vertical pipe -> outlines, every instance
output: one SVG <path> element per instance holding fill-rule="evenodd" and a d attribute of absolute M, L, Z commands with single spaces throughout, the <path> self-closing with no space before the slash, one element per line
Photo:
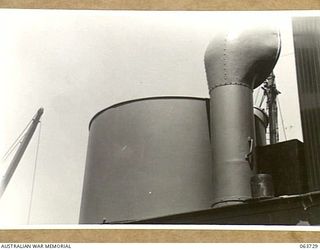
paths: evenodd
<path fill-rule="evenodd" d="M 253 115 L 251 111 L 253 105 L 251 96 L 252 92 L 249 88 L 242 86 L 228 85 L 230 86 L 220 87 L 211 92 L 210 98 L 211 102 L 211 108 L 210 110 L 212 119 L 211 121 L 213 154 L 214 174 L 213 178 L 214 182 L 214 190 L 215 198 L 214 203 L 219 202 L 224 202 L 226 199 L 233 202 L 239 200 L 243 200 L 248 199 L 251 192 L 249 181 L 253 173 L 253 167 L 252 156 L 247 156 L 250 152 L 251 143 L 254 138 Z"/>
<path fill-rule="evenodd" d="M 253 105 L 253 98 L 252 96 L 253 88 L 259 86 L 267 77 L 274 67 L 278 58 L 280 51 L 280 36 L 278 30 L 271 27 L 254 26 L 230 31 L 225 31 L 214 37 L 207 49 L 205 55 L 205 66 L 210 94 L 211 130 L 211 138 L 213 158 L 213 201 L 214 205 L 226 205 L 241 202 L 251 198 L 250 178 L 255 174 L 254 161 L 254 147 L 255 139 Z"/>

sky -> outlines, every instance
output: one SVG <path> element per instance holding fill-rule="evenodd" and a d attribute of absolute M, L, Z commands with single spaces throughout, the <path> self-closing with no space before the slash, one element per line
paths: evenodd
<path fill-rule="evenodd" d="M 39 134 L 37 130 L 0 202 L 0 226 L 10 225 L 43 224 L 78 224 L 85 164 L 89 121 L 97 112 L 115 103 L 143 97 L 160 96 L 182 96 L 209 97 L 203 60 L 205 49 L 214 33 L 219 29 L 235 26 L 242 22 L 262 21 L 275 22 L 281 31 L 282 49 L 279 60 L 274 70 L 277 86 L 281 93 L 279 97 L 284 123 L 284 130 L 279 120 L 280 140 L 284 140 L 283 129 L 287 138 L 303 140 L 302 136 L 294 59 L 290 12 L 256 13 L 250 12 L 164 12 L 59 10 L 34 10 L 0 9 L 0 83 L 1 89 L 0 152 L 2 156 L 31 119 L 39 107 L 44 107 L 44 114 L 42 120 L 37 166 L 35 171 L 36 146 Z M 3 171 L 9 163 L 7 160 L 0 169 Z M 34 182 L 33 196 L 30 192 Z"/>

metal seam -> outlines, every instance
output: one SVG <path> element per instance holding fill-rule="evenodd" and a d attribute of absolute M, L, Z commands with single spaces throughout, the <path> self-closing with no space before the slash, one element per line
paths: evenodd
<path fill-rule="evenodd" d="M 223 56 L 223 64 L 224 64 L 223 68 L 224 74 L 224 83 L 227 83 L 227 40 L 225 37 L 224 41 Z"/>
<path fill-rule="evenodd" d="M 209 88 L 209 92 L 210 94 L 212 90 L 218 87 L 230 85 L 238 85 L 243 86 L 248 88 L 252 91 L 253 91 L 247 84 L 239 82 L 226 82 L 224 83 L 215 85 L 215 86 Z"/>

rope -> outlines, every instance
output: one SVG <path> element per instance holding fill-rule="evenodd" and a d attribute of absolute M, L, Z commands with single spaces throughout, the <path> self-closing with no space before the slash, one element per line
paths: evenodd
<path fill-rule="evenodd" d="M 35 179 L 37 167 L 38 157 L 40 141 L 41 133 L 42 124 L 40 120 L 39 123 L 39 125 L 37 145 L 36 150 L 35 163 L 33 173 L 32 179 L 32 183 L 30 199 L 28 214 L 27 220 L 27 224 L 30 224 L 31 212 L 32 204 L 33 200 L 33 196 L 35 183 Z"/>
<path fill-rule="evenodd" d="M 14 151 L 17 146 L 18 145 L 22 142 L 24 135 L 25 132 L 32 122 L 33 120 L 33 118 L 32 118 L 23 130 L 12 144 L 4 155 L 2 159 L 4 161 L 8 158 L 10 154 Z"/>
<path fill-rule="evenodd" d="M 284 122 L 281 109 L 280 102 L 278 97 L 277 95 L 276 99 L 278 103 L 280 114 L 281 121 L 284 135 L 285 140 L 287 140 L 287 138 L 285 130 Z"/>

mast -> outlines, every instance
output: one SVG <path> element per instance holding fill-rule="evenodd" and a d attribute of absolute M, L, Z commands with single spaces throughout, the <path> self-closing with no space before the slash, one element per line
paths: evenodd
<path fill-rule="evenodd" d="M 20 145 L 11 162 L 4 175 L 2 176 L 0 184 L 0 198 L 1 198 L 6 189 L 7 186 L 19 163 L 31 139 L 36 129 L 44 110 L 43 108 L 40 108 L 37 112 L 32 121 L 30 126 L 26 132 L 24 137 Z"/>
<path fill-rule="evenodd" d="M 277 99 L 276 101 L 277 95 L 281 93 L 277 90 L 275 80 L 275 76 L 273 72 L 272 72 L 265 82 L 263 87 L 264 93 L 267 97 L 267 105 L 269 120 L 269 132 L 270 144 L 274 144 L 278 142 L 279 141 L 278 122 L 278 116 Z"/>

